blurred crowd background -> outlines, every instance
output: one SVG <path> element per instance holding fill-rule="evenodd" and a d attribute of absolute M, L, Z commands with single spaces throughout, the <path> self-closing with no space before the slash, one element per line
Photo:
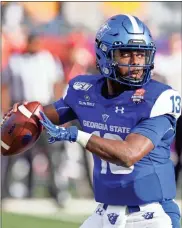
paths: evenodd
<path fill-rule="evenodd" d="M 182 46 L 181 42 L 182 36 L 182 2 L 1 2 L 2 27 L 1 31 L 2 49 L 1 82 L 2 103 L 1 104 L 2 115 L 16 102 L 25 100 L 29 101 L 36 100 L 40 101 L 43 105 L 47 104 L 59 98 L 64 93 L 64 89 L 70 79 L 77 75 L 86 73 L 89 74 L 96 72 L 95 64 L 94 43 L 95 34 L 100 25 L 109 17 L 115 14 L 130 14 L 137 16 L 147 24 L 151 31 L 157 47 L 157 52 L 153 74 L 153 78 L 166 83 L 170 85 L 181 93 L 182 80 L 181 57 Z M 25 198 L 30 197 L 53 197 L 60 206 L 64 206 L 65 201 L 71 197 L 92 197 L 92 186 L 91 175 L 92 163 L 89 155 L 78 146 L 67 143 L 59 143 L 49 146 L 46 140 L 46 136 L 43 134 L 38 143 L 31 151 L 27 151 L 25 154 L 8 158 L 2 157 L 2 197 Z M 181 168 L 179 154 L 175 153 L 175 146 L 173 146 L 171 155 L 175 165 L 178 164 L 177 178 Z"/>

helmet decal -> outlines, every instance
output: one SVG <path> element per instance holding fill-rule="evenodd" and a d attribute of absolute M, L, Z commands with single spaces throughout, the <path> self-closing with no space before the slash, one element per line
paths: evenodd
<path fill-rule="evenodd" d="M 140 30 L 137 22 L 135 18 L 135 17 L 132 16 L 127 14 L 123 14 L 128 17 L 131 22 L 133 28 L 133 32 L 136 33 L 140 33 Z"/>
<path fill-rule="evenodd" d="M 106 23 L 102 25 L 97 33 L 96 38 L 101 39 L 104 35 L 105 33 L 111 29 L 108 24 L 109 23 Z"/>

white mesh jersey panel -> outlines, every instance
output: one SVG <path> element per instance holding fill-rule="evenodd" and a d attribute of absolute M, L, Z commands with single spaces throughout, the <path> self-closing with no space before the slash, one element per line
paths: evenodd
<path fill-rule="evenodd" d="M 169 89 L 160 94 L 160 95 L 157 99 L 154 105 L 153 106 L 152 111 L 151 109 L 150 117 L 154 117 L 166 114 L 169 114 L 177 118 L 180 116 L 181 112 L 181 98 L 178 92 L 172 89 Z"/>

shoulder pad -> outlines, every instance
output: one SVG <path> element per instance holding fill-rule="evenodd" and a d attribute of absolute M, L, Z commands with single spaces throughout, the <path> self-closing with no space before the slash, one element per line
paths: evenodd
<path fill-rule="evenodd" d="M 181 112 L 181 98 L 178 92 L 172 89 L 168 89 L 164 91 L 158 96 L 158 97 L 155 102 L 152 108 L 150 115 L 150 117 L 154 117 L 167 114 L 171 115 L 176 118 L 177 118 L 180 116 Z"/>

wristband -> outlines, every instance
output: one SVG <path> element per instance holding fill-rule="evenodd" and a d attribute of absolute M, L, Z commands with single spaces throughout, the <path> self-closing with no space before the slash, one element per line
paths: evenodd
<path fill-rule="evenodd" d="M 76 142 L 78 143 L 85 148 L 89 140 L 92 135 L 93 134 L 91 134 L 78 130 L 78 134 Z"/>

